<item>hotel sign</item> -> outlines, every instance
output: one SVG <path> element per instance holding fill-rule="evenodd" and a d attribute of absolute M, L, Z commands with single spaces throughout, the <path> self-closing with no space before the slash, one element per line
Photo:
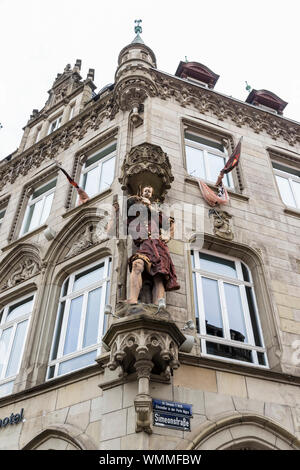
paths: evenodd
<path fill-rule="evenodd" d="M 0 419 L 0 428 L 4 428 L 9 425 L 17 424 L 23 421 L 24 417 L 24 409 L 22 408 L 20 412 L 15 414 L 13 413 L 9 416 L 11 417 L 6 417 L 2 419 Z"/>

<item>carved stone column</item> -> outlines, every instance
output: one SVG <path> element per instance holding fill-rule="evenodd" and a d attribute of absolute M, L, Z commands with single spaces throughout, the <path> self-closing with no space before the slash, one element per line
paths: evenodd
<path fill-rule="evenodd" d="M 168 383 L 174 369 L 180 366 L 178 359 L 178 350 L 180 346 L 186 339 L 184 335 L 175 323 L 166 318 L 164 314 L 150 312 L 149 305 L 139 304 L 139 313 L 136 313 L 136 306 L 128 305 L 125 316 L 113 322 L 103 338 L 103 343 L 110 352 L 110 360 L 106 367 L 112 371 L 119 369 L 119 378 L 126 380 L 129 375 L 136 376 L 138 383 L 138 393 L 134 401 L 136 413 L 136 432 L 144 431 L 151 434 L 152 399 L 150 395 L 149 386 L 151 380 Z"/>

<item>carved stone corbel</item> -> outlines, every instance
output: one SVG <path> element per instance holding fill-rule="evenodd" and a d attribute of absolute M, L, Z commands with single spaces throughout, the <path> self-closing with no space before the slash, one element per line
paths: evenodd
<path fill-rule="evenodd" d="M 230 220 L 233 216 L 227 212 L 222 210 L 212 209 L 209 212 L 209 216 L 213 215 L 213 231 L 215 235 L 219 237 L 229 241 L 233 240 L 234 236 L 234 234 L 230 225 Z"/>
<path fill-rule="evenodd" d="M 185 341 L 185 337 L 174 322 L 164 319 L 158 314 L 141 313 L 120 318 L 112 323 L 109 329 L 103 338 L 106 349 L 110 350 L 110 360 L 107 365 L 108 369 L 112 371 L 119 370 L 119 377 L 124 378 L 131 374 L 136 374 L 138 382 L 138 393 L 134 400 L 134 404 L 136 412 L 136 432 L 144 431 L 151 434 L 152 399 L 150 395 L 150 380 L 156 376 L 161 381 L 169 381 L 173 369 L 177 369 L 180 365 L 178 359 L 178 350 L 181 344 Z M 139 304 L 142 310 L 144 304 Z"/>

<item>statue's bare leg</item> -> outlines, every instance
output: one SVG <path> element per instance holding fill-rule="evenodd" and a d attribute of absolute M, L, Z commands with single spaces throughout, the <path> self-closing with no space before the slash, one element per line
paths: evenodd
<path fill-rule="evenodd" d="M 165 294 L 165 290 L 162 278 L 160 275 L 156 275 L 153 279 L 154 283 L 153 290 L 153 303 L 157 305 L 159 299 L 164 298 Z"/>
<path fill-rule="evenodd" d="M 135 304 L 138 303 L 138 299 L 139 295 L 142 285 L 142 273 L 144 270 L 144 261 L 140 259 L 136 259 L 132 264 L 132 269 L 130 277 L 130 297 L 127 302 L 131 304 Z"/>

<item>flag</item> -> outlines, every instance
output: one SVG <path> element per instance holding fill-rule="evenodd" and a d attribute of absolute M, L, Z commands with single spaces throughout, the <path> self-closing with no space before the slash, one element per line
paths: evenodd
<path fill-rule="evenodd" d="M 79 196 L 79 199 L 77 205 L 80 205 L 88 201 L 89 199 L 89 197 L 85 191 L 81 188 L 79 186 L 64 169 L 56 162 L 57 165 L 60 170 L 64 173 L 68 180 L 70 184 L 74 186 L 76 189 Z"/>
<path fill-rule="evenodd" d="M 221 171 L 218 177 L 216 184 L 216 186 L 219 186 L 224 176 L 224 174 L 226 174 L 230 172 L 238 165 L 241 152 L 241 150 L 242 136 L 230 157 Z"/>

